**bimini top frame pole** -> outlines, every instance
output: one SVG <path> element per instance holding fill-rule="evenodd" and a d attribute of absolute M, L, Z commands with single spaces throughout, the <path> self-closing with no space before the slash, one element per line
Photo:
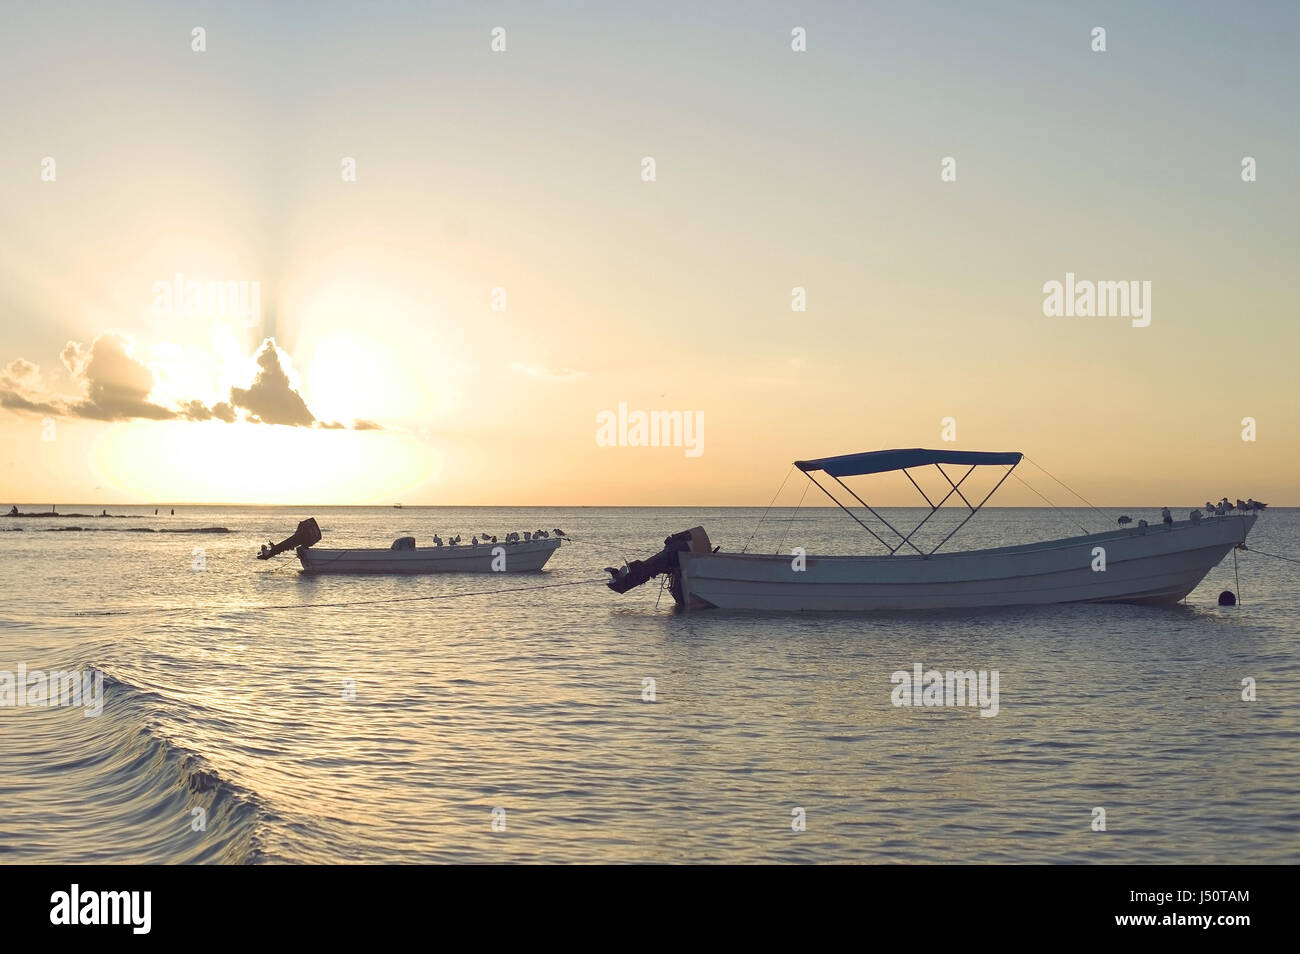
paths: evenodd
<path fill-rule="evenodd" d="M 941 541 L 928 554 L 932 555 L 972 518 L 992 496 L 1012 472 L 1016 465 L 1012 464 L 978 506 L 971 508 L 971 512 Z"/>
<path fill-rule="evenodd" d="M 932 555 L 977 513 L 999 488 L 1023 457 L 1019 452 L 942 451 L 914 448 L 870 452 L 795 462 L 796 466 L 826 495 L 865 529 L 893 555 L 905 546 L 909 546 L 924 558 Z M 906 535 L 902 534 L 842 481 L 841 477 L 888 472 L 901 470 L 932 510 Z M 941 542 L 926 554 L 910 540 L 955 492 L 971 511 Z M 827 473 L 864 507 L 900 538 L 900 544 L 892 547 L 811 475 L 816 471 Z M 960 490 L 960 486 L 973 472 L 977 465 L 1008 465 L 1008 470 L 977 506 L 972 504 Z M 906 470 L 912 466 L 935 465 L 950 486 L 950 491 L 935 505 Z M 965 474 L 954 483 L 941 464 L 970 465 Z"/>
<path fill-rule="evenodd" d="M 962 482 L 974 472 L 975 466 L 973 464 L 955 485 L 940 465 L 935 464 L 936 467 L 953 488 L 936 504 L 930 501 L 928 497 L 905 470 L 903 472 L 926 500 L 927 504 L 931 507 L 931 512 L 921 520 L 908 536 L 909 540 L 939 510 L 955 492 L 969 507 L 971 506 L 959 489 Z"/>
<path fill-rule="evenodd" d="M 890 550 L 891 554 L 894 552 L 884 540 L 855 514 L 841 503 L 837 498 L 828 491 L 809 473 L 805 471 L 805 475 L 830 499 L 884 546 L 885 548 Z"/>

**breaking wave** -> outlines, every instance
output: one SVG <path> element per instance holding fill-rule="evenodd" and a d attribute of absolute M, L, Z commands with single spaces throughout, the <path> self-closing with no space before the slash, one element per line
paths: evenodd
<path fill-rule="evenodd" d="M 3 713 L 17 740 L 7 754 L 5 775 L 0 781 L 0 862 L 17 863 L 52 861 L 63 863 L 259 863 L 267 860 L 262 834 L 275 819 L 256 795 L 227 780 L 199 754 L 174 741 L 161 727 L 161 717 L 172 704 L 160 696 L 104 673 L 102 715 L 90 718 L 79 708 L 12 708 Z"/>

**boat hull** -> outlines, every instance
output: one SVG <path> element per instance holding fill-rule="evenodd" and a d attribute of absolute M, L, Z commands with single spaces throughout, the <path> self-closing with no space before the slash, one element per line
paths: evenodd
<path fill-rule="evenodd" d="M 299 547 L 296 552 L 305 572 L 316 574 L 395 574 L 529 572 L 541 570 L 561 544 L 561 539 L 545 538 L 515 543 L 412 548 L 404 550 L 380 549 L 334 549 Z"/>
<path fill-rule="evenodd" d="M 1243 543 L 1256 518 L 1250 514 L 1150 526 L 1020 546 L 928 556 L 807 556 L 802 571 L 789 556 L 685 552 L 679 553 L 680 591 L 686 607 L 771 612 L 857 612 L 998 607 L 1088 602 L 1174 603 L 1186 596 L 1236 545 Z M 1100 571 L 1097 549 L 1104 549 L 1105 569 Z"/>

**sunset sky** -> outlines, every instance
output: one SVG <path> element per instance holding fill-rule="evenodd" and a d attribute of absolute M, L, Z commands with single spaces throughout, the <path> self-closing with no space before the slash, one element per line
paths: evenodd
<path fill-rule="evenodd" d="M 794 459 L 909 446 L 1024 452 L 1097 504 L 1189 505 L 1225 495 L 1300 506 L 1299 131 L 1300 9 L 1288 3 L 1017 4 L 691 3 L 400 3 L 66 4 L 1 15 L 0 82 L 0 503 L 198 503 L 766 505 Z M 1150 326 L 1122 317 L 1045 317 L 1044 285 L 1070 272 L 1081 280 L 1151 282 Z M 619 406 L 703 416 L 701 449 L 599 446 L 596 417 Z M 159 282 L 258 282 L 261 311 L 254 317 L 159 308 L 159 286 Z M 1011 481 L 995 503 L 1042 503 Z M 1069 498 L 1030 468 L 1024 475 L 1060 504 Z M 1242 181 L 1243 157 L 1255 159 L 1257 181 Z M 794 28 L 806 29 L 807 51 L 791 50 Z M 883 503 L 916 502 L 893 484 Z M 943 158 L 955 158 L 956 181 L 941 180 Z M 806 311 L 792 311 L 793 288 L 806 289 Z M 956 419 L 956 442 L 942 442 L 945 417 Z M 1106 52 L 1092 51 L 1096 26 L 1106 28 Z M 192 50 L 194 27 L 205 29 L 206 52 Z M 1255 419 L 1256 441 L 1243 441 L 1243 418 Z"/>

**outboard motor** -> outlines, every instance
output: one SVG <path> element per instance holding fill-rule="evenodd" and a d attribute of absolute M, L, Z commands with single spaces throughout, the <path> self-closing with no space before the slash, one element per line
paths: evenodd
<path fill-rule="evenodd" d="M 261 560 L 269 559 L 287 550 L 297 547 L 310 547 L 321 540 L 321 532 L 315 518 L 308 518 L 299 523 L 296 531 L 293 535 L 277 544 L 262 546 L 257 558 Z"/>
<path fill-rule="evenodd" d="M 683 603 L 684 596 L 681 592 L 678 554 L 682 552 L 711 553 L 708 536 L 701 526 L 669 536 L 665 539 L 663 550 L 645 560 L 634 560 L 620 569 L 609 567 L 604 568 L 612 577 L 606 584 L 610 589 L 621 594 L 645 583 L 657 575 L 668 574 L 670 590 L 679 606 Z"/>

